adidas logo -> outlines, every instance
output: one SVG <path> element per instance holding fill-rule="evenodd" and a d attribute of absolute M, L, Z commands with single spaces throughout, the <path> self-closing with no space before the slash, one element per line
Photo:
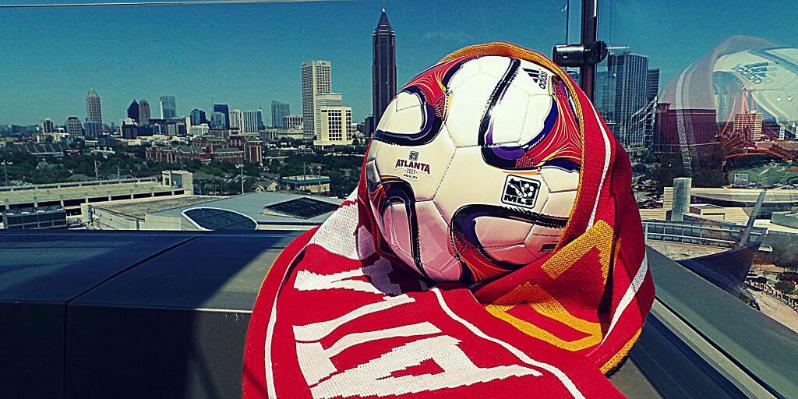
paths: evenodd
<path fill-rule="evenodd" d="M 531 69 L 523 68 L 523 71 L 527 73 L 531 77 L 534 82 L 538 84 L 540 88 L 545 90 L 547 86 L 547 81 L 548 75 L 546 71 L 542 71 L 535 69 Z"/>
<path fill-rule="evenodd" d="M 768 62 L 761 62 L 757 63 L 743 65 L 736 65 L 731 69 L 741 75 L 746 79 L 756 84 L 762 83 L 767 77 L 768 66 Z"/>

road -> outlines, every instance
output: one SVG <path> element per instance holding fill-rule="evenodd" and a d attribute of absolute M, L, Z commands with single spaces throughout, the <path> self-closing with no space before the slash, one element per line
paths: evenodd
<path fill-rule="evenodd" d="M 798 313 L 788 306 L 784 304 L 777 299 L 770 296 L 762 292 L 750 290 L 749 291 L 756 299 L 760 306 L 761 312 L 798 333 Z"/>

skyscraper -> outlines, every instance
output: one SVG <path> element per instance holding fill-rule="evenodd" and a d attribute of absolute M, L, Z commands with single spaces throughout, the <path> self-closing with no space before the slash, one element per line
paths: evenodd
<path fill-rule="evenodd" d="M 239 132 L 243 132 L 244 125 L 243 118 L 243 112 L 239 109 L 232 109 L 229 114 L 229 128 L 231 129 L 238 128 Z"/>
<path fill-rule="evenodd" d="M 227 104 L 213 104 L 213 113 L 220 113 L 224 115 L 224 119 L 221 121 L 217 121 L 217 123 L 224 123 L 218 127 L 226 128 L 230 128 L 230 115 L 229 108 Z"/>
<path fill-rule="evenodd" d="M 262 110 L 247 110 L 242 113 L 243 124 L 242 133 L 252 134 L 250 133 L 258 133 L 262 124 Z"/>
<path fill-rule="evenodd" d="M 385 9 L 383 8 L 378 24 L 372 36 L 373 52 L 372 83 L 373 116 L 376 125 L 388 104 L 396 94 L 396 41 L 395 34 L 389 22 Z"/>
<path fill-rule="evenodd" d="M 92 122 L 96 122 L 100 125 L 102 125 L 102 116 L 101 101 L 99 96 L 92 88 L 88 93 L 86 98 L 87 114 L 87 121 Z"/>
<path fill-rule="evenodd" d="M 283 117 L 290 115 L 290 107 L 288 103 L 284 103 L 277 101 L 272 101 L 271 106 L 271 122 L 272 127 L 277 128 L 287 128 L 283 124 Z"/>
<path fill-rule="evenodd" d="M 303 135 L 306 140 L 310 140 L 320 135 L 320 105 L 340 105 L 340 94 L 337 95 L 338 104 L 333 104 L 336 100 L 336 96 L 331 94 L 331 64 L 329 61 L 317 60 L 313 60 L 302 64 L 302 90 L 303 112 Z"/>
<path fill-rule="evenodd" d="M 139 101 L 139 113 L 138 120 L 139 124 L 144 125 L 149 125 L 151 117 L 150 105 L 147 100 L 143 99 Z"/>
<path fill-rule="evenodd" d="M 646 77 L 646 103 L 645 120 L 644 124 L 645 128 L 645 147 L 649 149 L 653 148 L 653 143 L 654 129 L 658 106 L 659 78 L 659 69 L 648 69 Z"/>
<path fill-rule="evenodd" d="M 53 122 L 49 118 L 45 118 L 42 122 L 42 133 L 46 134 L 55 132 L 55 127 Z"/>
<path fill-rule="evenodd" d="M 66 130 L 70 137 L 76 137 L 83 136 L 83 127 L 81 123 L 79 118 L 75 116 L 69 116 L 65 124 Z"/>
<path fill-rule="evenodd" d="M 131 119 L 136 122 L 139 122 L 140 111 L 138 102 L 134 99 L 133 100 L 127 109 L 127 117 Z"/>
<path fill-rule="evenodd" d="M 624 148 L 628 151 L 641 150 L 645 145 L 645 138 L 646 92 L 646 86 L 648 66 L 648 58 L 642 55 L 626 52 L 622 54 L 610 54 L 608 58 L 608 74 L 615 79 L 614 96 L 614 106 L 611 114 L 615 124 L 613 132 Z"/>
<path fill-rule="evenodd" d="M 190 121 L 192 126 L 197 126 L 201 124 L 206 123 L 208 122 L 205 111 L 201 109 L 193 109 L 190 114 Z"/>
<path fill-rule="evenodd" d="M 735 132 L 741 135 L 744 139 L 752 141 L 760 141 L 762 138 L 763 113 L 757 110 L 753 110 L 745 113 L 738 113 L 734 115 L 734 123 L 733 128 Z"/>
<path fill-rule="evenodd" d="M 177 115 L 175 97 L 173 96 L 160 96 L 160 110 L 161 118 L 166 120 L 175 119 Z"/>

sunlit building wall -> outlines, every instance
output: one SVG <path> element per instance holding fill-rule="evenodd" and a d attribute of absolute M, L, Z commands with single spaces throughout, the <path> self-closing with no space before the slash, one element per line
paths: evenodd
<path fill-rule="evenodd" d="M 282 125 L 284 129 L 302 129 L 303 125 L 303 115 L 287 115 L 283 117 Z"/>
<path fill-rule="evenodd" d="M 247 110 L 242 112 L 242 133 L 258 133 L 262 124 L 262 110 Z"/>
<path fill-rule="evenodd" d="M 352 117 L 352 111 L 350 107 L 338 106 L 328 106 L 320 108 L 320 114 L 321 130 L 320 135 L 314 142 L 314 146 L 350 145 L 353 139 L 351 127 Z"/>
<path fill-rule="evenodd" d="M 231 109 L 229 116 L 230 122 L 229 129 L 238 129 L 239 132 L 243 131 L 244 124 L 243 119 L 243 112 L 239 109 Z"/>
<path fill-rule="evenodd" d="M 102 126 L 102 117 L 101 100 L 98 94 L 92 89 L 88 93 L 86 98 L 87 116 L 87 121 L 92 122 L 97 122 Z"/>
<path fill-rule="evenodd" d="M 322 60 L 312 60 L 302 64 L 302 85 L 303 119 L 304 124 L 303 133 L 306 140 L 310 140 L 320 135 L 321 126 L 320 119 L 320 101 L 325 102 L 329 105 L 331 98 L 321 98 L 331 94 L 331 62 Z"/>

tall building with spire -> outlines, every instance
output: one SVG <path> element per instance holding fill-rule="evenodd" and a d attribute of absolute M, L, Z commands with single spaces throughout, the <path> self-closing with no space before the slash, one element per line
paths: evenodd
<path fill-rule="evenodd" d="M 102 125 L 102 116 L 101 101 L 99 96 L 92 88 L 88 93 L 86 98 L 87 116 L 87 121 L 92 122 L 96 122 Z"/>
<path fill-rule="evenodd" d="M 384 6 L 376 28 L 372 35 L 373 53 L 372 78 L 373 121 L 375 126 L 379 121 L 388 104 L 396 94 L 396 39 L 394 31 L 391 26 L 388 19 Z M 373 133 L 373 125 L 370 129 L 370 133 Z"/>

